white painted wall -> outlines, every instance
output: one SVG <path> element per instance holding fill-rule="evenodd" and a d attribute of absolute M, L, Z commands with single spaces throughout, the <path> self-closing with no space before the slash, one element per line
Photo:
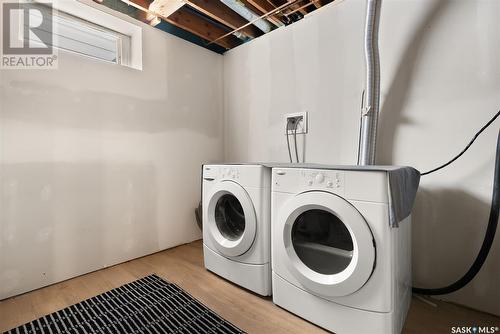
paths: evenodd
<path fill-rule="evenodd" d="M 382 81 L 382 109 L 379 127 L 378 162 L 382 164 L 410 165 L 424 171 L 446 161 L 462 149 L 476 131 L 500 108 L 500 22 L 497 17 L 500 10 L 500 0 L 383 0 L 380 34 Z M 310 132 L 305 138 L 305 161 L 338 164 L 356 164 L 360 98 L 364 83 L 363 38 L 364 0 L 344 0 L 321 9 L 296 24 L 278 30 L 228 52 L 224 58 L 225 155 L 226 161 L 286 161 L 288 157 L 284 132 L 283 114 L 308 110 L 310 118 Z M 414 211 L 413 243 L 415 284 L 426 287 L 438 287 L 450 283 L 465 273 L 478 252 L 487 221 L 491 193 L 495 143 L 499 122 L 490 127 L 463 158 L 443 172 L 423 178 Z M 500 238 L 497 237 L 489 258 L 476 279 L 466 288 L 445 298 L 471 307 L 500 315 L 500 291 L 497 286 L 500 279 Z"/>
<path fill-rule="evenodd" d="M 222 57 L 218 55 L 143 24 L 143 71 L 92 60 L 63 52 L 59 52 L 59 69 L 54 71 L 18 70 L 0 71 L 0 299 L 157 251 L 200 238 L 201 234 L 195 222 L 193 211 L 200 197 L 200 165 L 204 162 L 223 159 L 222 116 Z"/>

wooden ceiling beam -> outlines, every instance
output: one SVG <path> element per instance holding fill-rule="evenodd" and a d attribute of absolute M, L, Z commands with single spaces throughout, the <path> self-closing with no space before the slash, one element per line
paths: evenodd
<path fill-rule="evenodd" d="M 288 9 L 284 11 L 285 14 L 291 12 L 291 11 L 295 12 L 299 12 L 303 15 L 305 15 L 315 9 L 308 9 L 308 7 L 312 7 L 312 3 L 308 0 L 304 0 L 296 4 L 294 4 L 288 7 Z M 289 0 L 248 0 L 249 2 L 256 1 L 262 2 L 266 2 L 275 8 L 284 4 Z"/>
<path fill-rule="evenodd" d="M 191 33 L 207 41 L 209 45 L 214 43 L 226 49 L 230 49 L 243 43 L 240 39 L 235 36 L 235 30 L 250 38 L 255 38 L 260 36 L 264 33 L 219 0 L 185 0 L 186 4 L 168 17 L 163 17 L 169 14 L 160 14 L 154 11 L 151 6 L 152 0 L 120 0 L 140 10 L 130 15 L 144 22 L 154 25 L 160 22 L 159 18 L 181 29 Z M 247 8 L 277 26 L 281 26 L 284 22 L 293 23 L 286 15 L 291 15 L 296 12 L 300 12 L 304 15 L 334 1 L 335 0 L 240 0 Z M 94 1 L 102 4 L 102 0 L 94 0 Z M 297 19 L 294 14 L 293 20 Z"/>
<path fill-rule="evenodd" d="M 181 8 L 164 20 L 209 41 L 216 39 L 226 34 L 228 32 L 220 27 L 219 27 L 197 15 L 191 12 L 185 8 Z M 233 48 L 241 44 L 240 40 L 234 36 L 230 35 L 218 41 L 219 45 L 227 49 Z"/>
<path fill-rule="evenodd" d="M 252 5 L 252 6 L 256 8 L 263 14 L 271 11 L 277 7 L 271 4 L 266 0 L 248 0 L 246 1 Z"/>
<path fill-rule="evenodd" d="M 258 15 L 260 16 L 269 12 L 277 8 L 265 0 L 242 0 L 242 3 L 249 9 L 253 11 Z M 279 26 L 283 25 L 283 23 L 276 15 L 272 15 L 268 17 L 266 19 L 277 26 Z"/>
<path fill-rule="evenodd" d="M 300 2 L 289 9 L 292 9 L 299 12 L 303 15 L 305 16 L 309 12 L 306 8 L 310 5 L 312 5 L 310 2 L 310 0 L 305 0 L 301 2 Z"/>
<path fill-rule="evenodd" d="M 298 11 L 302 14 L 305 15 L 320 7 L 320 0 L 306 0 L 305 2 L 301 3 L 294 8 L 291 8 L 292 12 L 288 14 L 290 14 Z"/>
<path fill-rule="evenodd" d="M 146 8 L 147 10 L 153 1 L 151 0 L 130 0 L 129 2 L 135 7 L 141 9 L 138 7 Z"/>
<path fill-rule="evenodd" d="M 209 0 L 189 0 L 188 5 L 217 21 L 233 29 L 237 29 L 249 22 L 246 20 L 231 9 L 219 1 Z M 254 38 L 262 35 L 262 33 L 259 29 L 252 25 L 241 30 L 242 33 L 249 37 Z"/>
<path fill-rule="evenodd" d="M 308 0 L 306 1 L 310 1 L 311 5 L 306 8 L 308 8 L 308 12 L 311 12 L 321 7 L 321 0 Z"/>
<path fill-rule="evenodd" d="M 292 11 L 297 11 L 301 12 L 301 14 L 305 15 L 310 12 L 314 10 L 312 7 L 310 10 L 307 9 L 311 7 L 306 4 L 310 4 L 312 6 L 312 3 L 308 0 L 304 0 L 297 4 L 295 4 L 289 7 L 288 13 Z M 283 5 L 281 4 L 286 3 L 287 0 L 268 0 L 278 4 L 279 5 Z M 316 4 L 320 2 L 318 1 L 314 3 L 317 9 L 321 6 L 317 5 Z M 302 8 L 305 5 L 307 5 L 306 7 Z"/>
<path fill-rule="evenodd" d="M 148 12 L 143 10 L 139 10 L 135 16 L 136 19 L 141 21 L 147 24 L 151 24 L 151 19 L 155 19 L 152 15 L 148 14 Z M 152 1 L 150 0 L 134 0 L 133 2 L 133 6 L 138 9 L 144 8 L 148 8 Z M 94 0 L 94 1 L 102 4 L 104 0 Z"/>
<path fill-rule="evenodd" d="M 164 20 L 180 28 L 190 32 L 208 41 L 211 41 L 225 35 L 227 31 L 200 16 L 193 13 L 188 9 L 182 7 L 168 17 L 157 15 Z M 216 44 L 225 48 L 230 49 L 241 44 L 240 40 L 234 36 L 231 35 L 218 40 Z M 148 13 L 155 14 L 148 9 L 152 1 L 150 0 L 129 0 L 129 2 L 132 6 Z"/>

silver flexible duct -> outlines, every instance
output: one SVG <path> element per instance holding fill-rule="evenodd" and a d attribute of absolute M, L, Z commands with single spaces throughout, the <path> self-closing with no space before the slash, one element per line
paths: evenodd
<path fill-rule="evenodd" d="M 245 6 L 244 4 L 237 0 L 219 0 L 223 3 L 248 21 L 252 21 L 259 18 L 257 14 Z M 252 24 L 265 33 L 271 32 L 272 26 L 265 20 L 258 20 Z"/>
<path fill-rule="evenodd" d="M 359 142 L 359 146 L 358 165 L 371 165 L 375 164 L 378 119 L 379 113 L 380 87 L 380 69 L 378 43 L 378 34 L 381 0 L 367 0 L 364 44 L 365 50 L 366 72 L 365 104 L 362 109 L 361 126 Z"/>

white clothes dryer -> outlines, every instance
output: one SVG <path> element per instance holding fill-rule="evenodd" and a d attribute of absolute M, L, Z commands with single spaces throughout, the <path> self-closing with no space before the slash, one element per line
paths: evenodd
<path fill-rule="evenodd" d="M 393 334 L 401 332 L 411 300 L 411 217 L 407 216 L 399 223 L 399 227 L 392 227 L 390 223 L 390 197 L 388 172 L 373 169 L 363 170 L 288 168 L 274 168 L 272 174 L 272 282 L 274 303 L 326 329 L 339 334 Z"/>

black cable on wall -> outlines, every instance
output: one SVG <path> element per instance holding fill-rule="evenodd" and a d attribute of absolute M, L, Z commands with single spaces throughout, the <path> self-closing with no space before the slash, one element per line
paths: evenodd
<path fill-rule="evenodd" d="M 489 219 L 483 242 L 479 252 L 473 263 L 465 274 L 459 279 L 453 283 L 447 286 L 439 288 L 425 288 L 413 287 L 413 292 L 418 294 L 431 295 L 440 295 L 452 293 L 462 288 L 472 281 L 483 265 L 488 255 L 494 240 L 498 223 L 500 207 L 500 130 L 497 139 L 496 153 L 494 175 L 493 189 Z M 462 156 L 470 147 L 482 132 L 500 115 L 500 110 L 496 115 L 479 130 L 463 150 L 451 160 L 444 164 L 427 172 L 421 174 L 422 176 L 430 174 L 448 166 Z"/>

